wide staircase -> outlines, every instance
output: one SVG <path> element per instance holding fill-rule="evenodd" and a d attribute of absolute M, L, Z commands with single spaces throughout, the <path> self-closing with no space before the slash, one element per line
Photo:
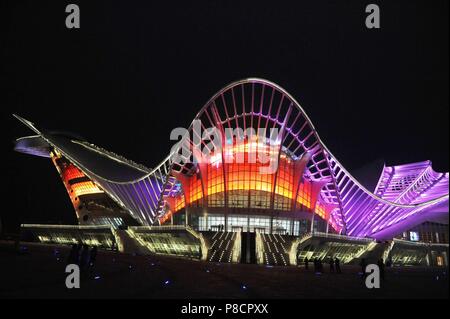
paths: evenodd
<path fill-rule="evenodd" d="M 234 244 L 238 233 L 232 232 L 204 232 L 203 235 L 205 239 L 207 247 L 209 247 L 208 252 L 207 260 L 213 262 L 232 262 Z"/>
<path fill-rule="evenodd" d="M 298 244 L 293 246 L 294 249 L 297 256 L 297 264 L 303 263 L 306 257 L 310 260 L 317 258 L 323 260 L 327 260 L 330 258 L 338 258 L 342 264 L 358 264 L 361 258 L 367 258 L 374 253 L 378 254 L 382 254 L 383 250 L 374 240 L 367 238 L 358 238 L 341 235 L 315 232 L 314 234 L 306 234 L 296 242 Z"/>
<path fill-rule="evenodd" d="M 129 227 L 126 232 L 129 237 L 137 242 L 142 248 L 146 249 L 148 253 L 171 255 L 196 259 L 202 259 L 202 238 L 200 237 L 188 227 L 180 226 L 158 226 L 154 227 L 150 226 L 141 226 L 137 227 Z"/>
<path fill-rule="evenodd" d="M 274 234 L 266 234 L 262 233 L 258 235 L 260 239 L 260 244 L 258 248 L 259 263 L 270 265 L 278 265 L 285 266 L 289 265 L 289 254 L 292 243 L 292 239 L 291 236 L 285 236 Z"/>
<path fill-rule="evenodd" d="M 145 255 L 149 253 L 149 250 L 145 247 L 143 246 L 136 240 L 129 235 L 126 230 L 121 230 L 117 229 L 113 231 L 115 237 L 118 245 L 118 250 L 123 253 L 134 254 Z"/>

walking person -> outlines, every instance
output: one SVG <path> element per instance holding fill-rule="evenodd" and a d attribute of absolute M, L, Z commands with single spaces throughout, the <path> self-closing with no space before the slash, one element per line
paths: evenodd
<path fill-rule="evenodd" d="M 305 270 L 308 270 L 309 268 L 309 261 L 307 257 L 306 256 L 304 260 Z"/>

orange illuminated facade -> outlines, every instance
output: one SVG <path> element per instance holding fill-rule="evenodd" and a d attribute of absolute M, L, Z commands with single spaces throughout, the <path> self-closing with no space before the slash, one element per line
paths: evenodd
<path fill-rule="evenodd" d="M 191 175 L 181 179 L 182 192 L 167 202 L 171 212 L 159 221 L 162 223 L 166 222 L 170 216 L 186 208 L 217 208 L 244 209 L 270 210 L 284 212 L 293 212 L 297 211 L 314 212 L 324 220 L 326 216 L 326 211 L 321 203 L 317 201 L 319 189 L 313 187 L 314 181 L 303 175 L 303 172 L 296 171 L 299 167 L 300 159 L 296 159 L 287 154 L 281 147 L 270 145 L 254 140 L 250 141 L 246 140 L 240 143 L 226 144 L 221 151 L 211 154 L 208 162 L 204 165 L 199 165 L 196 171 Z M 270 163 L 268 159 L 275 160 L 275 169 L 269 170 Z M 259 157 L 266 158 L 265 162 L 260 161 Z"/>
<path fill-rule="evenodd" d="M 71 163 L 64 161 L 61 156 L 57 155 L 53 155 L 52 159 L 60 174 L 72 200 L 74 200 L 82 195 L 103 193 L 103 191 L 99 188 L 80 170 Z"/>
<path fill-rule="evenodd" d="M 53 151 L 50 155 L 52 160 L 60 175 L 68 193 L 76 213 L 78 219 L 80 223 L 91 221 L 88 217 L 90 212 L 88 203 L 94 199 L 99 202 L 106 196 L 103 190 L 102 190 L 96 185 L 79 169 L 75 165 L 68 161 L 59 154 Z"/>

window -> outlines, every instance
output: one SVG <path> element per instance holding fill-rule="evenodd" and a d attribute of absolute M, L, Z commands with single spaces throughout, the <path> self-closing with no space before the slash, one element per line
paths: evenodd
<path fill-rule="evenodd" d="M 273 199 L 273 206 L 274 210 L 289 211 L 293 210 L 293 200 L 297 201 L 297 208 L 307 210 L 312 209 L 311 196 L 311 183 L 306 180 L 301 183 L 297 198 L 293 191 L 298 182 L 294 180 L 295 161 L 287 154 L 282 152 L 279 157 L 277 172 L 267 174 L 261 169 L 269 167 L 270 163 L 261 163 L 260 155 L 268 158 L 274 155 L 278 155 L 278 149 L 256 140 L 246 141 L 239 143 L 230 140 L 223 148 L 224 163 L 221 153 L 212 154 L 210 162 L 207 166 L 207 175 L 204 182 L 207 203 L 208 207 L 224 207 L 226 198 L 229 207 L 236 208 L 245 208 L 266 209 L 271 208 Z M 194 207 L 202 206 L 201 200 L 204 195 L 202 191 L 202 181 L 196 173 L 189 178 L 189 198 L 185 198 L 186 203 Z M 315 211 L 319 216 L 324 217 L 325 213 L 322 206 Z"/>
<path fill-rule="evenodd" d="M 299 186 L 298 196 L 297 199 L 297 203 L 301 205 L 301 208 L 310 209 L 311 209 L 311 184 L 308 180 L 303 180 Z"/>
<path fill-rule="evenodd" d="M 198 229 L 200 231 L 207 231 L 209 230 L 207 224 L 207 218 L 203 216 L 199 216 Z"/>
<path fill-rule="evenodd" d="M 258 216 L 260 217 L 250 217 L 249 219 L 250 227 L 250 231 L 255 233 L 257 228 L 260 233 L 262 228 L 263 230 L 264 228 L 264 232 L 269 233 L 270 231 L 270 217 Z"/>
<path fill-rule="evenodd" d="M 272 232 L 275 234 L 291 234 L 291 220 L 289 219 L 283 219 L 279 218 L 281 219 L 273 219 Z"/>
<path fill-rule="evenodd" d="M 211 165 L 208 165 L 208 179 L 207 183 L 208 205 L 210 207 L 221 207 L 225 206 L 224 193 L 224 183 L 223 168 L 221 164 L 220 166 L 221 161 L 216 160 L 214 160 L 218 162 L 212 162 Z M 216 156 L 212 156 L 212 160 L 216 158 Z"/>
<path fill-rule="evenodd" d="M 207 230 L 217 230 L 218 227 L 224 227 L 225 223 L 225 218 L 224 216 L 214 215 L 212 215 L 207 216 Z"/>
<path fill-rule="evenodd" d="M 202 192 L 202 188 L 201 179 L 195 173 L 190 179 L 190 195 L 189 202 L 192 206 L 197 207 L 198 205 L 198 201 L 203 198 L 201 197 L 203 196 Z"/>
<path fill-rule="evenodd" d="M 231 231 L 240 231 L 241 229 L 245 232 L 248 231 L 248 217 L 246 216 L 228 216 L 228 230 Z"/>
<path fill-rule="evenodd" d="M 178 211 L 185 207 L 185 198 L 184 194 L 180 194 L 182 195 L 176 197 L 175 200 L 175 211 Z"/>
<path fill-rule="evenodd" d="M 94 183 L 90 181 L 85 181 L 87 182 L 82 182 L 74 184 L 71 186 L 73 191 L 74 192 L 76 197 L 87 194 L 102 193 L 104 192 L 98 188 Z"/>
<path fill-rule="evenodd" d="M 283 154 L 282 154 L 279 161 L 276 186 L 275 193 L 274 208 L 278 210 L 283 210 L 288 211 L 292 209 L 292 205 L 294 178 L 294 169 L 293 162 Z"/>
<path fill-rule="evenodd" d="M 419 234 L 420 233 L 411 231 L 410 234 L 410 240 L 413 241 L 419 241 Z"/>

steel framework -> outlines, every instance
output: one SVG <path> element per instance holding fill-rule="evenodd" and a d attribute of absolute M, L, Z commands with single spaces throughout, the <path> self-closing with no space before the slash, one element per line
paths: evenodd
<path fill-rule="evenodd" d="M 296 160 L 304 159 L 307 163 L 302 175 L 320 184 L 319 200 L 325 208 L 328 221 L 337 231 L 348 236 L 382 238 L 403 230 L 408 226 L 434 213 L 448 213 L 448 173 L 438 173 L 432 170 L 430 161 L 384 168 L 375 191 L 371 192 L 358 182 L 339 162 L 322 141 L 312 123 L 300 105 L 292 96 L 279 86 L 269 81 L 256 78 L 250 78 L 232 83 L 217 92 L 201 109 L 195 117 L 184 138 L 196 134 L 193 125 L 194 121 L 200 121 L 202 128 L 216 127 L 222 132 L 228 128 L 256 129 L 264 128 L 270 140 L 270 128 L 278 128 L 281 138 L 278 144 L 282 150 Z M 185 163 L 181 165 L 172 161 L 175 156 L 182 156 L 183 148 L 190 147 L 190 143 L 182 143 L 155 168 L 151 170 L 91 144 L 78 141 L 71 141 L 81 147 L 96 152 L 136 171 L 136 178 L 131 179 L 109 178 L 92 170 L 65 145 L 50 135 L 39 131 L 34 124 L 20 117 L 15 116 L 81 170 L 133 216 L 144 225 L 151 225 L 166 214 L 169 197 L 182 190 L 180 180 L 182 176 L 189 175 L 200 169 L 195 160 L 184 158 Z M 210 144 L 200 138 L 201 148 L 212 148 Z"/>

